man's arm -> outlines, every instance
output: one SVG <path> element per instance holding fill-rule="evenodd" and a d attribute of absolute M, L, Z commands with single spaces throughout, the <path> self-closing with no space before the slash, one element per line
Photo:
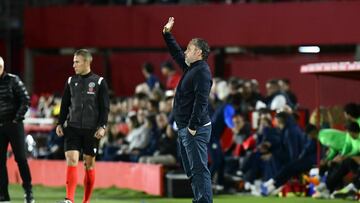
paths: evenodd
<path fill-rule="evenodd" d="M 98 97 L 99 97 L 99 115 L 98 128 L 96 132 L 95 133 L 95 137 L 98 139 L 100 139 L 105 136 L 105 127 L 107 123 L 108 119 L 109 107 L 109 97 L 107 84 L 103 79 L 100 85 Z"/>
<path fill-rule="evenodd" d="M 60 113 L 58 124 L 62 126 L 65 122 L 67 118 L 69 112 L 69 108 L 71 104 L 71 98 L 70 87 L 68 83 L 68 81 L 65 85 L 64 92 L 62 98 L 61 104 Z"/>
<path fill-rule="evenodd" d="M 210 72 L 202 70 L 198 71 L 197 71 L 193 78 L 194 88 L 195 97 L 193 109 L 190 119 L 188 127 L 191 130 L 195 130 L 200 126 L 196 126 L 197 123 L 200 123 L 200 117 L 203 112 L 207 110 L 208 106 L 208 99 L 211 87 L 212 82 Z"/>
<path fill-rule="evenodd" d="M 29 107 L 30 101 L 28 93 L 23 83 L 18 76 L 15 76 L 14 86 L 13 86 L 16 99 L 17 98 L 19 98 L 20 104 L 20 105 L 16 113 L 14 120 L 14 122 L 22 121 L 24 118 L 24 116 L 27 111 Z"/>
<path fill-rule="evenodd" d="M 163 37 L 166 44 L 168 48 L 170 53 L 173 58 L 179 65 L 184 71 L 188 68 L 187 64 L 185 62 L 185 56 L 183 51 L 180 47 L 171 33 L 171 30 L 174 24 L 174 18 L 172 17 L 170 17 L 166 25 L 164 26 L 163 31 Z"/>
<path fill-rule="evenodd" d="M 99 87 L 99 95 L 98 93 L 99 101 L 99 119 L 98 126 L 101 127 L 106 126 L 108 120 L 109 106 L 109 99 L 108 88 L 107 84 L 105 80 L 102 80 L 102 81 Z"/>

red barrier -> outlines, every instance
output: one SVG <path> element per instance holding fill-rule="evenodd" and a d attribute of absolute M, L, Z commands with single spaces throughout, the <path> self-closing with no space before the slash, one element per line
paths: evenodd
<path fill-rule="evenodd" d="M 222 46 L 241 45 L 245 46 L 270 45 L 328 44 L 357 44 L 360 40 L 360 26 L 355 26 L 360 18 L 360 1 L 324 1 L 322 2 L 300 2 L 265 4 L 208 5 L 172 5 L 134 6 L 130 7 L 122 6 L 76 6 L 41 8 L 27 8 L 24 15 L 25 31 L 25 44 L 29 48 L 73 47 L 152 47 L 156 48 L 165 46 L 161 36 L 162 27 L 169 16 L 175 16 L 176 24 L 174 31 L 180 43 L 185 46 L 192 37 L 198 36 L 207 39 L 210 45 L 214 47 Z M 192 17 L 196 15 L 196 21 Z"/>
<path fill-rule="evenodd" d="M 55 128 L 54 127 L 53 125 L 37 125 L 29 124 L 25 124 L 24 127 L 25 132 L 28 133 L 35 132 L 48 133 Z"/>
<path fill-rule="evenodd" d="M 105 188 L 113 186 L 120 188 L 126 188 L 145 192 L 154 195 L 163 195 L 163 169 L 161 165 L 155 165 L 119 162 L 96 162 L 96 175 L 95 188 Z M 33 184 L 41 184 L 47 186 L 65 186 L 66 168 L 65 161 L 34 160 L 29 160 L 29 164 L 32 176 Z M 16 163 L 12 157 L 7 163 L 10 183 L 21 183 L 20 175 L 18 171 Z M 78 185 L 82 185 L 83 183 L 84 170 L 82 164 L 79 164 L 78 171 L 79 176 L 78 181 Z"/>

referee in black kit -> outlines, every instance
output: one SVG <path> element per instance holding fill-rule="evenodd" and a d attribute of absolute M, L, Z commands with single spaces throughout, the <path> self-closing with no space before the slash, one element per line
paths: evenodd
<path fill-rule="evenodd" d="M 8 190 L 8 175 L 6 166 L 7 154 L 7 149 L 10 142 L 19 170 L 23 183 L 23 187 L 25 191 L 24 202 L 27 203 L 35 203 L 32 192 L 31 176 L 25 153 L 25 141 L 23 120 L 25 114 L 29 107 L 29 95 L 23 83 L 18 76 L 8 73 L 4 71 L 4 61 L 2 57 L 0 57 L 0 203 L 10 203 L 10 198 Z"/>
<path fill-rule="evenodd" d="M 98 149 L 99 141 L 105 134 L 105 130 L 107 122 L 109 109 L 109 101 L 108 88 L 104 78 L 97 75 L 92 72 L 90 67 L 92 60 L 91 53 L 85 49 L 81 49 L 74 52 L 73 65 L 76 75 L 69 77 L 65 84 L 65 88 L 62 99 L 59 121 L 56 131 L 59 136 L 65 136 L 65 154 L 67 166 L 66 175 L 66 199 L 60 202 L 69 203 L 73 203 L 77 182 L 77 166 L 81 152 L 83 155 L 85 174 L 84 179 L 84 190 L 83 203 L 89 203 L 94 186 L 95 178 L 95 159 Z"/>

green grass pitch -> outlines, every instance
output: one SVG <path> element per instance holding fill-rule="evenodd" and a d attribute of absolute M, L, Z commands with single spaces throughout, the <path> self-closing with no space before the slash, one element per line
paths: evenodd
<path fill-rule="evenodd" d="M 92 196 L 92 203 L 192 203 L 191 199 L 164 198 L 160 197 L 145 195 L 147 194 L 124 189 L 109 188 L 107 189 L 96 189 Z M 346 203 L 357 202 L 355 201 L 335 199 L 337 200 L 317 200 L 310 198 L 290 197 L 286 198 L 270 197 L 256 197 L 240 195 L 219 195 L 214 197 L 214 203 Z M 65 194 L 65 188 L 61 187 L 54 187 L 34 186 L 34 195 L 37 203 L 55 203 L 63 199 Z M 12 199 L 11 203 L 23 203 L 23 191 L 21 185 L 10 185 L 9 191 Z M 83 191 L 83 187 L 77 187 L 75 203 L 81 203 Z"/>

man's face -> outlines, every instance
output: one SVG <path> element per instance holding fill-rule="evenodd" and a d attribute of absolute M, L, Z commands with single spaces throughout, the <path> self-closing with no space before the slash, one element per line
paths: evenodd
<path fill-rule="evenodd" d="M 279 80 L 279 85 L 281 90 L 284 91 L 288 91 L 290 89 L 287 83 L 286 84 L 283 80 Z"/>
<path fill-rule="evenodd" d="M 185 62 L 189 67 L 190 65 L 190 64 L 196 61 L 201 59 L 201 50 L 194 45 L 192 41 L 190 41 L 185 52 Z"/>
<path fill-rule="evenodd" d="M 234 128 L 237 128 L 235 129 L 239 130 L 243 128 L 245 124 L 244 120 L 242 116 L 236 115 L 238 116 L 234 116 L 232 120 L 233 120 Z"/>
<path fill-rule="evenodd" d="M 165 67 L 161 67 L 161 73 L 165 76 L 167 77 L 169 74 L 169 69 Z"/>
<path fill-rule="evenodd" d="M 76 74 L 83 75 L 89 72 L 90 64 L 88 61 L 86 61 L 84 57 L 80 55 L 74 55 L 73 62 L 73 67 L 75 71 Z"/>
<path fill-rule="evenodd" d="M 167 124 L 167 119 L 165 114 L 160 114 L 156 116 L 156 122 L 159 129 L 163 129 L 167 126 L 168 122 Z"/>
<path fill-rule="evenodd" d="M 266 90 L 267 96 L 270 96 L 278 90 L 276 86 L 270 83 L 266 83 Z"/>
<path fill-rule="evenodd" d="M 279 128 L 280 129 L 284 129 L 285 127 L 285 126 L 284 122 L 280 119 L 279 118 L 275 118 L 275 126 Z"/>
<path fill-rule="evenodd" d="M 4 70 L 4 62 L 2 58 L 0 56 L 0 76 L 3 74 Z"/>

